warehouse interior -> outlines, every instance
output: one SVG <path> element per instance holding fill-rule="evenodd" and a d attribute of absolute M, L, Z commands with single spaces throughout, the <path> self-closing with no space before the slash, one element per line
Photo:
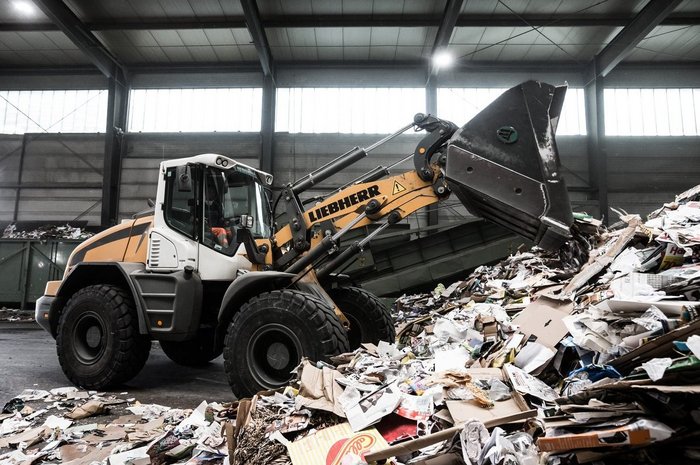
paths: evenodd
<path fill-rule="evenodd" d="M 529 79 L 569 86 L 564 127 L 558 133 L 562 169 L 574 209 L 608 221 L 612 208 L 644 214 L 693 184 L 698 170 L 698 91 L 693 89 L 697 81 L 697 5 L 691 1 L 667 4 L 661 11 L 643 10 L 646 2 L 512 2 L 326 2 L 247 2 L 68 1 L 53 8 L 7 1 L 2 4 L 0 91 L 2 178 L 0 220 L 4 226 L 13 222 L 75 222 L 102 229 L 145 209 L 155 192 L 156 168 L 162 160 L 202 153 L 221 153 L 274 174 L 277 186 L 298 178 L 355 146 L 365 147 L 408 123 L 417 111 L 435 114 L 461 125 L 506 88 Z M 378 165 L 391 166 L 412 152 L 419 137 L 408 134 L 393 141 L 306 195 L 332 190 Z M 461 223 L 470 216 L 461 206 L 451 202 L 411 216 L 409 222 L 415 229 Z M 372 291 L 394 295 L 432 282 L 402 287 L 389 271 L 386 286 Z M 429 57 L 444 49 L 455 62 L 442 68 Z M 459 249 L 447 239 L 446 254 Z M 444 276 L 446 266 L 440 265 L 435 278 Z M 36 298 L 42 290 L 40 285 L 28 299 Z M 491 253 L 481 261 L 502 258 Z"/>
<path fill-rule="evenodd" d="M 556 178 L 564 181 L 574 217 L 614 231 L 631 224 L 628 214 L 646 217 L 700 182 L 700 2 L 689 0 L 134 0 L 0 0 L 0 231 L 0 305 L 12 316 L 34 312 L 49 283 L 63 280 L 71 255 L 87 238 L 153 210 L 162 162 L 203 154 L 219 154 L 275 177 L 269 191 L 274 195 L 355 147 L 366 148 L 412 122 L 416 113 L 434 115 L 462 127 L 510 88 L 531 80 L 568 88 L 555 128 L 559 162 Z M 441 303 L 440 291 L 488 265 L 505 262 L 539 242 L 474 214 L 454 195 L 442 202 L 430 204 L 382 230 L 342 271 L 396 311 L 409 306 L 406 295 L 433 295 L 427 308 Z M 414 170 L 413 155 L 426 133 L 411 129 L 298 195 L 309 206 L 379 166 L 391 175 Z M 378 226 L 371 223 L 351 232 L 343 247 L 372 234 Z M 194 409 L 198 387 L 191 385 L 182 406 Z M 168 378 L 167 358 L 161 357 L 152 373 Z M 289 461 L 248 463 L 318 463 L 296 453 Z M 686 265 L 694 259 L 694 238 L 686 240 Z M 0 398 L 8 401 L 21 381 L 15 381 Z M 177 382 L 169 392 L 162 394 L 177 404 Z M 226 463 L 247 463 L 230 454 Z M 509 114 L 503 114 L 502 127 L 509 127 Z M 523 270 L 514 265 L 509 280 Z M 51 363 L 61 376 L 51 347 Z M 696 201 L 692 194 L 677 203 Z M 202 373 L 185 372 L 194 379 Z"/>

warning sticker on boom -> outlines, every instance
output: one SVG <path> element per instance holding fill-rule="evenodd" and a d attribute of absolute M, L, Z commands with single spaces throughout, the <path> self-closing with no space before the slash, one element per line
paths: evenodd
<path fill-rule="evenodd" d="M 395 195 L 406 190 L 406 188 L 397 181 L 394 181 L 392 195 Z"/>

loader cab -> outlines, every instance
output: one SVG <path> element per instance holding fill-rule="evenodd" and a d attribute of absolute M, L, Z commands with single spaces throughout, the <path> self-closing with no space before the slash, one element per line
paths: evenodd
<path fill-rule="evenodd" d="M 272 235 L 270 205 L 266 189 L 272 181 L 272 176 L 219 155 L 207 154 L 162 163 L 156 205 L 154 227 L 151 236 L 148 264 L 150 271 L 170 271 L 184 269 L 187 265 L 199 271 L 203 279 L 232 280 L 238 268 L 251 268 L 241 257 L 242 247 L 237 241 L 238 230 L 245 227 L 255 239 L 267 239 Z"/>

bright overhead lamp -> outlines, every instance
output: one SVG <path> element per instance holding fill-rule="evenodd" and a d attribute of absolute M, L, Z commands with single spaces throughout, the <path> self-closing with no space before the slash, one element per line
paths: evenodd
<path fill-rule="evenodd" d="M 436 67 L 441 68 L 446 68 L 451 66 L 454 62 L 454 58 L 452 54 L 446 50 L 442 50 L 437 52 L 433 56 L 433 62 Z"/>
<path fill-rule="evenodd" d="M 19 12 L 25 15 L 32 15 L 36 12 L 34 5 L 30 1 L 22 0 L 14 0 L 13 3 L 13 7 Z"/>

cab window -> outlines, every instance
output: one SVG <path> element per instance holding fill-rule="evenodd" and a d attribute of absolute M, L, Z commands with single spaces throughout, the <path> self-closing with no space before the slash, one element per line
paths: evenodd
<path fill-rule="evenodd" d="M 164 213 L 165 222 L 171 228 L 191 238 L 195 238 L 196 212 L 196 200 L 197 184 L 196 167 L 190 166 L 190 173 L 191 182 L 189 189 L 183 188 L 183 184 L 177 182 L 177 168 L 173 167 L 166 170 L 166 193 Z"/>
<path fill-rule="evenodd" d="M 254 224 L 250 231 L 254 238 L 264 238 L 270 236 L 269 206 L 263 187 L 249 174 L 232 169 L 224 171 L 213 168 L 207 168 L 204 177 L 204 190 L 202 243 L 206 246 L 228 255 L 234 255 L 239 245 L 236 239 L 237 231 L 241 226 L 240 222 L 242 215 L 254 217 Z"/>

